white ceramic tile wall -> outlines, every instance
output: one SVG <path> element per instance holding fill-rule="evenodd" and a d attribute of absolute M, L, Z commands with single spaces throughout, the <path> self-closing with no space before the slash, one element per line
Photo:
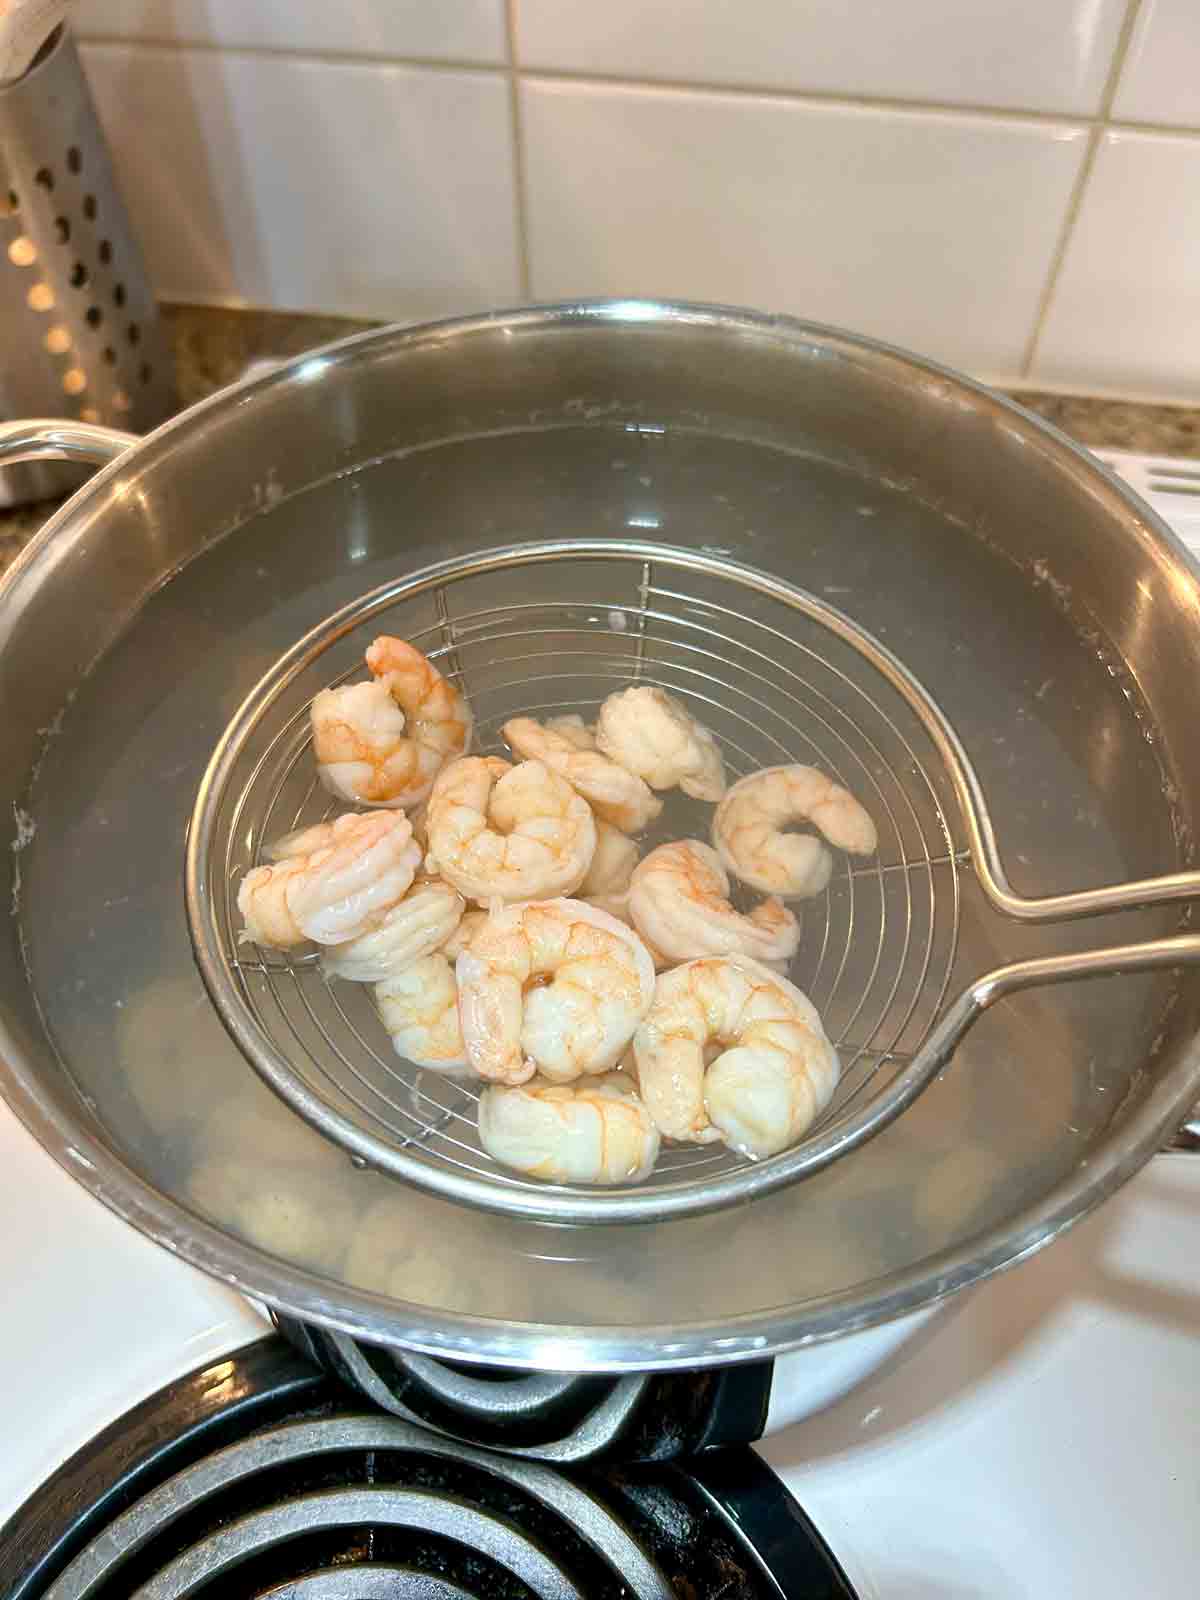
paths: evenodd
<path fill-rule="evenodd" d="M 259 305 L 336 310 L 359 316 L 431 316 L 512 302 L 520 296 L 508 88 L 496 74 L 321 62 L 227 51 L 186 51 L 89 43 L 84 57 L 103 123 L 120 156 L 124 186 L 157 289 L 164 297 L 247 301 Z"/>
<path fill-rule="evenodd" d="M 1143 0 L 1130 44 L 1113 110 L 1119 118 L 1200 128 L 1200 3 L 1196 0 Z"/>
<path fill-rule="evenodd" d="M 531 68 L 597 73 L 631 79 L 785 88 L 800 91 L 1091 114 L 1099 106 L 1126 0 L 873 0 L 708 0 L 688 6 L 661 0 L 600 0 L 584 5 L 552 0 L 519 0 L 522 57 Z"/>
<path fill-rule="evenodd" d="M 874 332 L 994 378 L 1200 397 L 1200 223 L 1200 0 L 638 0 L 104 0 L 78 0 L 76 27 L 161 294 L 402 318 L 557 294 L 651 291 L 764 304 Z"/>
<path fill-rule="evenodd" d="M 293 51 L 321 51 L 370 56 L 406 57 L 496 64 L 505 61 L 505 0 L 83 0 L 80 17 L 83 30 L 93 36 L 234 47 L 263 47 Z"/>
<path fill-rule="evenodd" d="M 859 328 L 956 364 L 1009 373 L 1019 366 L 1087 136 L 1081 128 L 940 114 L 913 114 L 749 96 L 531 81 L 523 94 L 532 293 L 539 299 L 581 293 L 723 299 Z"/>
<path fill-rule="evenodd" d="M 1035 373 L 1063 385 L 1102 385 L 1139 390 L 1150 386 L 1165 395 L 1195 401 L 1200 392 L 1200 138 L 1113 131 L 1103 138 L 1039 344 Z"/>

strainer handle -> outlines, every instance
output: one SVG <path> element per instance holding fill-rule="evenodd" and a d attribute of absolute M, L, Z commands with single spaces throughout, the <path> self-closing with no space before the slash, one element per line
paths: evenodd
<path fill-rule="evenodd" d="M 96 466 L 108 465 L 140 441 L 137 435 L 106 427 L 62 419 L 34 419 L 0 423 L 0 466 L 42 460 L 56 460 Z"/>
<path fill-rule="evenodd" d="M 1000 852 L 984 789 L 963 744 L 942 709 L 900 659 L 851 619 L 816 597 L 795 591 L 787 599 L 849 644 L 864 659 L 877 669 L 916 713 L 936 747 L 950 777 L 967 832 L 970 857 L 979 885 L 995 909 L 1018 921 L 1035 924 L 1052 923 L 1200 898 L 1200 871 L 1190 870 L 1074 891 L 1031 897 L 1018 893 L 1009 880 Z M 760 585 L 770 587 L 771 580 L 759 575 Z"/>
<path fill-rule="evenodd" d="M 1090 977 L 1107 976 L 1200 963 L 1200 934 L 1169 936 L 1145 942 L 1025 960 L 992 970 L 967 987 L 946 1011 L 912 1065 L 925 1061 L 927 1069 L 919 1074 L 921 1086 L 930 1079 L 929 1065 L 936 1071 L 949 1060 L 974 1022 L 996 1002 L 1025 989 Z M 1179 1152 L 1200 1153 L 1200 1104 L 1168 1142 L 1164 1148 Z"/>

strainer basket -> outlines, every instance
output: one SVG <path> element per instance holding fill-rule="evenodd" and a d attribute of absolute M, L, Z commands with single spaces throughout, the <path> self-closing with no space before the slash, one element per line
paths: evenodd
<path fill-rule="evenodd" d="M 719 1209 L 798 1181 L 858 1147 L 898 1116 L 944 1067 L 971 1023 L 991 1002 L 1021 987 L 1200 959 L 1200 937 L 1185 935 L 1021 962 L 987 974 L 948 1001 L 958 943 L 962 876 L 972 870 L 997 913 L 1024 921 L 1054 921 L 1198 895 L 1200 874 L 1186 873 L 1035 899 L 1018 896 L 1007 882 L 983 791 L 958 738 L 935 702 L 895 655 L 824 598 L 719 556 L 630 541 L 589 540 L 517 545 L 435 565 L 377 588 L 313 629 L 259 682 L 226 729 L 198 792 L 187 844 L 186 900 L 196 961 L 221 1018 L 253 1068 L 294 1109 L 355 1161 L 458 1201 L 535 1220 L 571 1223 L 654 1221 Z M 479 1146 L 473 1082 L 424 1070 L 395 1056 L 366 987 L 328 979 L 315 954 L 294 956 L 239 942 L 236 887 L 270 840 L 338 810 L 316 780 L 307 709 L 318 690 L 361 675 L 364 646 L 383 630 L 408 638 L 469 696 L 476 716 L 476 750 L 502 754 L 501 725 L 513 715 L 593 714 L 609 692 L 634 683 L 658 684 L 681 698 L 721 741 L 731 779 L 765 766 L 801 761 L 825 769 L 862 801 L 878 826 L 879 852 L 869 861 L 841 858 L 825 895 L 795 904 L 804 937 L 788 974 L 817 1004 L 844 1067 L 833 1103 L 797 1146 L 757 1163 L 721 1146 L 666 1147 L 650 1180 L 633 1190 L 556 1186 L 523 1179 L 494 1162 Z M 713 808 L 673 793 L 643 847 L 671 838 L 708 836 Z"/>

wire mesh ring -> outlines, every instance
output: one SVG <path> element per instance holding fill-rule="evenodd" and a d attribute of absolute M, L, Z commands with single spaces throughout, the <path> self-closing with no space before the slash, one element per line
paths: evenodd
<path fill-rule="evenodd" d="M 567 1222 L 653 1221 L 714 1210 L 786 1185 L 819 1170 L 883 1128 L 914 1095 L 914 1063 L 944 1004 L 957 947 L 961 860 L 949 822 L 954 792 L 929 724 L 945 724 L 935 703 L 888 651 L 834 607 L 776 578 L 722 559 L 630 541 L 568 541 L 513 547 L 435 566 L 385 585 L 342 609 L 296 644 L 256 686 L 225 730 L 200 787 L 189 832 L 185 892 L 197 964 L 224 1024 L 253 1067 L 289 1105 L 354 1159 L 452 1199 L 536 1220 Z M 552 1186 L 523 1178 L 494 1163 L 480 1148 L 476 1131 L 477 1089 L 465 1080 L 424 1071 L 395 1056 L 362 987 L 328 980 L 315 955 L 296 957 L 237 944 L 236 883 L 271 838 L 332 813 L 309 751 L 308 707 L 315 691 L 361 673 L 362 647 L 381 621 L 424 651 L 472 699 L 479 748 L 500 752 L 500 726 L 511 716 L 595 711 L 604 695 L 631 682 L 656 682 L 682 697 L 718 735 L 733 779 L 763 766 L 801 761 L 819 765 L 858 796 L 876 820 L 881 850 L 871 863 L 840 863 L 826 895 L 796 905 L 803 919 L 802 947 L 789 974 L 815 1001 L 843 1060 L 843 1075 L 832 1105 L 798 1145 L 758 1163 L 719 1146 L 665 1146 L 651 1180 L 634 1190 Z M 691 832 L 706 837 L 711 811 L 690 801 Z M 662 836 L 682 836 L 668 806 Z"/>

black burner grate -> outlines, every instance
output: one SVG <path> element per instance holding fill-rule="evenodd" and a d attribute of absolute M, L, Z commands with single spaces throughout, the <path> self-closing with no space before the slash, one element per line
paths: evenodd
<path fill-rule="evenodd" d="M 664 1461 L 721 1445 L 749 1443 L 763 1436 L 775 1366 L 771 1359 L 713 1370 L 607 1376 L 540 1373 L 511 1369 L 461 1367 L 417 1353 L 373 1345 L 275 1313 L 275 1324 L 296 1349 L 364 1398 L 371 1407 L 464 1442 L 566 1466 L 610 1460 Z"/>
<path fill-rule="evenodd" d="M 277 1339 L 267 1339 L 162 1391 L 105 1431 L 40 1488 L 0 1533 L 0 1593 L 8 1600 L 362 1600 L 447 1600 L 486 1595 L 491 1600 L 581 1600 L 595 1596 L 647 1600 L 757 1600 L 761 1597 L 848 1600 L 850 1588 L 785 1488 L 749 1450 L 710 1451 L 688 1464 L 567 1472 L 445 1439 L 395 1417 L 351 1409 L 348 1395 Z"/>

